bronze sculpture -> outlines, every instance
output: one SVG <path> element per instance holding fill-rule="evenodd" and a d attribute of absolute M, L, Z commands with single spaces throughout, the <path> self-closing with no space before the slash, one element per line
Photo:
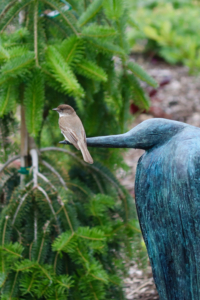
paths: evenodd
<path fill-rule="evenodd" d="M 152 267 L 154 278 L 160 298 L 160 300 L 196 300 L 200 299 L 200 129 L 181 122 L 163 119 L 151 119 L 141 123 L 125 134 L 101 137 L 87 138 L 87 145 L 93 147 L 128 148 L 133 148 L 144 149 L 145 153 L 141 156 L 138 162 L 135 185 L 136 205 L 141 228 Z"/>

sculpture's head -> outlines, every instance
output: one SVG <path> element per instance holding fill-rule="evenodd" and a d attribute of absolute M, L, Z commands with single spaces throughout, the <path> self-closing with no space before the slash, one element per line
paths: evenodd
<path fill-rule="evenodd" d="M 160 118 L 152 118 L 154 119 L 149 119 L 141 123 L 132 129 L 128 132 L 124 134 L 117 135 L 105 136 L 91 138 L 87 138 L 87 145 L 93 147 L 121 148 L 134 148 L 147 150 L 157 145 L 160 145 L 166 142 L 173 136 L 182 130 L 188 125 L 184 123 Z M 67 143 L 66 141 L 62 143 Z"/>
<path fill-rule="evenodd" d="M 166 119 L 158 118 L 153 118 L 145 121 L 141 123 L 129 131 L 127 134 L 128 139 L 130 144 L 134 145 L 133 148 L 137 148 L 146 150 L 158 145 L 165 143 L 167 141 L 173 136 L 182 130 L 188 125 L 181 122 L 174 121 Z"/>

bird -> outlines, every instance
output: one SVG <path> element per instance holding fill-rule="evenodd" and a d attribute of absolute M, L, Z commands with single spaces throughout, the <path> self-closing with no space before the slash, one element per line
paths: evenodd
<path fill-rule="evenodd" d="M 65 104 L 62 104 L 55 108 L 53 110 L 58 112 L 59 116 L 59 126 L 61 130 L 61 132 L 64 136 L 66 141 L 67 141 L 74 145 L 77 149 L 81 151 L 84 161 L 90 164 L 93 164 L 93 160 L 87 148 L 86 137 L 85 131 L 82 123 L 80 119 L 73 108 L 69 105 Z"/>
<path fill-rule="evenodd" d="M 159 300 L 200 300 L 200 128 L 181 122 L 159 118 L 154 118 L 145 121 L 134 127 L 128 132 L 123 134 L 90 138 L 87 139 L 87 145 L 93 147 L 122 148 L 133 148 L 146 150 L 140 158 L 137 165 L 135 184 L 135 197 L 136 207 L 142 233 L 147 249 L 152 268 L 154 279 L 159 295 Z"/>

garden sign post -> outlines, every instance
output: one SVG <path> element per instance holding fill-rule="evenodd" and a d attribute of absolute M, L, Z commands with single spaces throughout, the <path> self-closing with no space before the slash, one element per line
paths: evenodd
<path fill-rule="evenodd" d="M 87 138 L 87 142 L 88 146 L 97 147 L 120 148 L 135 148 L 147 150 L 139 160 L 137 168 L 135 190 L 137 211 L 142 232 L 152 267 L 155 282 L 161 300 L 200 300 L 200 129 L 180 122 L 163 119 L 151 119 L 141 123 L 125 134 L 101 137 Z"/>

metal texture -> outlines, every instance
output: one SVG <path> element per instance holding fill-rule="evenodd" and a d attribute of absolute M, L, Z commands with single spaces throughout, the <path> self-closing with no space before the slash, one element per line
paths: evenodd
<path fill-rule="evenodd" d="M 137 168 L 135 188 L 136 202 L 137 210 L 141 228 L 148 252 L 152 267 L 154 279 L 161 300 L 200 300 L 200 129 L 183 123 L 164 119 L 151 119 L 141 123 L 125 134 L 113 136 L 87 138 L 87 145 L 93 147 L 130 148 L 137 148 L 147 150 L 139 160 Z"/>

